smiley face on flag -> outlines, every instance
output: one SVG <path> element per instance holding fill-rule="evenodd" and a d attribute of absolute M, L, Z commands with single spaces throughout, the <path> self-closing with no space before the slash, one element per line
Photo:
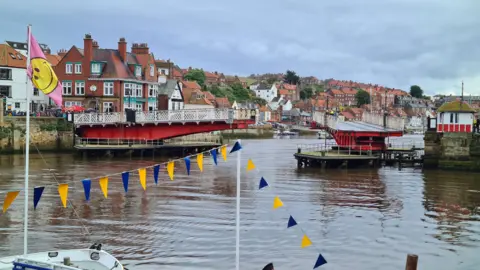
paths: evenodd
<path fill-rule="evenodd" d="M 49 94 L 53 92 L 56 88 L 58 84 L 58 79 L 51 66 L 44 58 L 35 58 L 31 59 L 32 77 L 32 81 L 36 88 L 40 90 L 45 94 Z"/>

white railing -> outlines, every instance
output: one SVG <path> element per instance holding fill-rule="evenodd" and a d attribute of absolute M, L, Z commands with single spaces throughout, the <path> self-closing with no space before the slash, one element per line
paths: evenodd
<path fill-rule="evenodd" d="M 386 123 L 386 127 L 389 128 L 397 130 L 404 130 L 405 124 L 405 119 L 401 117 L 399 117 L 387 116 Z M 362 121 L 368 123 L 380 126 L 384 125 L 383 119 L 383 115 L 379 114 L 373 114 L 368 112 L 364 112 L 362 116 Z"/>
<path fill-rule="evenodd" d="M 193 122 L 202 122 L 223 121 L 230 123 L 234 120 L 247 120 L 251 118 L 250 110 L 217 109 L 192 109 L 188 110 L 174 110 L 152 111 L 144 111 L 136 112 L 136 123 L 169 123 L 178 122 L 182 123 Z M 74 124 L 79 125 L 94 125 L 98 124 L 103 125 L 107 124 L 124 123 L 126 122 L 126 113 L 122 112 L 115 112 L 113 113 L 79 113 L 74 115 Z"/>

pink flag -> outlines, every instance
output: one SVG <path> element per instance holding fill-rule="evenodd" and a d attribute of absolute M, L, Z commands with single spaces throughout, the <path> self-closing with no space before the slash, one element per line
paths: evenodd
<path fill-rule="evenodd" d="M 58 106 L 62 106 L 62 86 L 40 47 L 33 35 L 28 31 L 29 38 L 30 42 L 29 46 L 30 54 L 30 65 L 27 71 L 28 76 L 30 77 L 34 86 L 45 94 L 49 96 Z"/>

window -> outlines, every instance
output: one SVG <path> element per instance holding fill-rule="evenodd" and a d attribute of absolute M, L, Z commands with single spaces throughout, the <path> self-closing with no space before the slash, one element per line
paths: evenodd
<path fill-rule="evenodd" d="M 33 90 L 33 95 L 35 96 L 39 96 L 39 90 L 38 89 L 34 87 Z"/>
<path fill-rule="evenodd" d="M 73 65 L 71 63 L 67 63 L 66 66 L 66 74 L 72 74 Z"/>
<path fill-rule="evenodd" d="M 17 58 L 20 60 L 21 60 L 24 58 L 20 55 L 22 54 L 17 54 Z"/>
<path fill-rule="evenodd" d="M 148 111 L 156 111 L 157 109 L 157 103 L 155 102 L 149 102 L 148 105 Z"/>
<path fill-rule="evenodd" d="M 16 57 L 13 53 L 9 53 L 9 55 L 10 55 L 12 59 L 16 59 Z"/>
<path fill-rule="evenodd" d="M 19 102 L 15 102 L 14 107 L 15 105 L 15 109 L 20 109 L 20 103 Z"/>
<path fill-rule="evenodd" d="M 135 71 L 135 76 L 140 77 L 142 75 L 141 72 L 141 66 L 136 66 Z"/>
<path fill-rule="evenodd" d="M 154 76 L 154 66 L 152 63 L 150 66 L 150 76 Z"/>
<path fill-rule="evenodd" d="M 124 86 L 124 96 L 131 96 L 133 94 L 132 91 L 132 84 L 130 83 L 125 83 Z"/>
<path fill-rule="evenodd" d="M 93 73 L 100 74 L 101 72 L 101 64 L 99 63 L 92 63 L 91 66 L 91 73 Z"/>
<path fill-rule="evenodd" d="M 80 101 L 65 101 L 65 107 L 78 106 L 82 106 L 82 102 Z"/>
<path fill-rule="evenodd" d="M 75 74 L 81 74 L 82 72 L 82 67 L 81 63 L 76 63 L 74 67 L 75 67 Z"/>
<path fill-rule="evenodd" d="M 0 80 L 12 80 L 12 70 L 10 69 L 4 68 L 0 68 Z"/>
<path fill-rule="evenodd" d="M 137 84 L 136 87 L 136 97 L 143 97 L 143 85 L 141 84 Z"/>
<path fill-rule="evenodd" d="M 108 113 L 114 112 L 113 111 L 113 102 L 103 102 L 103 112 Z"/>
<path fill-rule="evenodd" d="M 158 85 L 154 84 L 156 85 L 150 84 L 149 87 L 149 97 L 156 97 L 158 92 Z"/>
<path fill-rule="evenodd" d="M 137 103 L 136 106 L 136 110 L 139 111 L 143 111 L 143 104 L 141 103 Z"/>
<path fill-rule="evenodd" d="M 1 86 L 0 84 L 0 97 L 6 97 L 11 98 L 11 87 L 9 86 Z"/>
<path fill-rule="evenodd" d="M 114 83 L 112 82 L 104 82 L 104 95 L 107 96 L 113 96 L 114 94 Z"/>
<path fill-rule="evenodd" d="M 72 82 L 71 82 L 66 81 L 62 82 L 62 87 L 63 89 L 62 94 L 65 95 L 72 95 Z"/>
<path fill-rule="evenodd" d="M 75 81 L 75 95 L 85 95 L 85 82 L 81 81 L 77 81 L 76 83 Z"/>

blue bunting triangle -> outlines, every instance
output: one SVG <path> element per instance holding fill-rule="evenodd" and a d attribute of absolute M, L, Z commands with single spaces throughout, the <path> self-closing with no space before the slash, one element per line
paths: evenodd
<path fill-rule="evenodd" d="M 122 180 L 124 189 L 127 194 L 128 191 L 129 175 L 129 172 L 123 172 L 122 175 Z"/>
<path fill-rule="evenodd" d="M 327 262 L 323 256 L 321 255 L 323 254 L 319 254 L 319 255 L 315 264 L 313 268 L 314 269 L 315 269 L 327 263 Z"/>
<path fill-rule="evenodd" d="M 153 171 L 154 179 L 155 184 L 158 184 L 158 179 L 160 167 L 160 165 L 156 165 L 153 167 Z"/>
<path fill-rule="evenodd" d="M 297 225 L 297 222 L 295 220 L 292 216 L 290 216 L 288 222 L 287 228 L 293 227 L 293 226 Z"/>
<path fill-rule="evenodd" d="M 189 157 L 185 157 L 184 159 L 186 167 L 187 173 L 189 176 L 190 174 L 190 166 L 191 162 Z"/>
<path fill-rule="evenodd" d="M 262 177 L 260 180 L 259 185 L 259 189 L 261 189 L 268 186 L 268 184 L 266 180 Z"/>
<path fill-rule="evenodd" d="M 210 152 L 212 157 L 215 164 L 215 165 L 219 165 L 217 163 L 217 149 L 212 149 Z"/>
<path fill-rule="evenodd" d="M 34 210 L 36 209 L 42 195 L 44 190 L 44 187 L 35 187 L 34 190 L 34 195 L 33 200 L 34 206 Z"/>
<path fill-rule="evenodd" d="M 83 181 L 82 179 L 82 183 L 84 188 L 85 197 L 86 201 L 89 201 L 90 197 L 91 184 L 91 180 L 89 179 L 84 179 Z"/>
<path fill-rule="evenodd" d="M 238 141 L 236 142 L 235 143 L 230 152 L 231 153 L 233 153 L 242 149 L 242 147 Z"/>

